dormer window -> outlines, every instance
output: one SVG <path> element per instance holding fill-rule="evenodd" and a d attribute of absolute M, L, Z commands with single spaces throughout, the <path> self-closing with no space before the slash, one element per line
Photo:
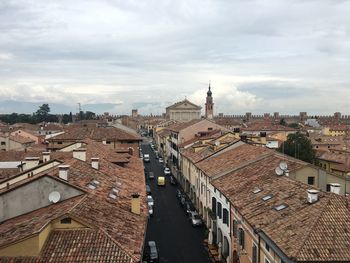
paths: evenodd
<path fill-rule="evenodd" d="M 60 222 L 62 224 L 71 224 L 71 218 L 68 217 L 68 218 L 61 219 Z"/>

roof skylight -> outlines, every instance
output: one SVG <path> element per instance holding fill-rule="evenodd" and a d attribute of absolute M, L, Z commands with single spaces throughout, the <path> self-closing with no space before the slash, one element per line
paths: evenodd
<path fill-rule="evenodd" d="M 254 195 L 255 194 L 256 194 L 262 191 L 263 190 L 257 187 L 253 190 Z"/>
<path fill-rule="evenodd" d="M 90 183 L 86 186 L 92 190 L 95 190 L 96 189 L 96 185 L 94 184 Z"/>
<path fill-rule="evenodd" d="M 269 195 L 265 196 L 261 199 L 264 201 L 266 201 L 272 198 L 274 196 L 272 195 Z"/>
<path fill-rule="evenodd" d="M 113 199 L 116 199 L 117 197 L 117 195 L 112 192 L 110 192 L 108 196 Z"/>
<path fill-rule="evenodd" d="M 288 207 L 286 204 L 281 204 L 279 205 L 274 207 L 274 208 L 276 211 L 280 211 Z"/>

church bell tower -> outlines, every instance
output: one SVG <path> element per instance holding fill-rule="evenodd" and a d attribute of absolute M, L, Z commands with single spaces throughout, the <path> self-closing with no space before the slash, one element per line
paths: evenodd
<path fill-rule="evenodd" d="M 213 119 L 214 115 L 213 110 L 214 103 L 213 102 L 212 94 L 210 84 L 209 82 L 209 88 L 207 94 L 205 106 L 205 117 L 208 119 Z"/>

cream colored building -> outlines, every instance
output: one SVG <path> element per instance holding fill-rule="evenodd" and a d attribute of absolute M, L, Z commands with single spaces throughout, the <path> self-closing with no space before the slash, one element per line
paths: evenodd
<path fill-rule="evenodd" d="M 202 118 L 201 117 L 201 107 L 194 104 L 186 99 L 184 100 L 176 103 L 166 108 L 166 118 L 171 120 L 175 120 L 181 122 L 187 122 L 193 120 Z"/>

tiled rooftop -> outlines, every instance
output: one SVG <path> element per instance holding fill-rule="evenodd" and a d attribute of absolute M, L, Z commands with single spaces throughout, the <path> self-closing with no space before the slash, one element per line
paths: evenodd
<path fill-rule="evenodd" d="M 132 134 L 120 129 L 112 127 L 103 128 L 91 127 L 72 127 L 65 129 L 65 134 L 58 135 L 48 140 L 50 141 L 63 140 L 83 140 L 88 138 L 99 141 L 106 140 L 115 140 L 126 141 L 124 140 L 131 141 L 139 141 L 143 140 L 137 135 Z"/>
<path fill-rule="evenodd" d="M 258 231 L 263 231 L 289 258 L 299 261 L 311 261 L 315 262 L 339 260 L 347 261 L 350 257 L 349 243 L 350 239 L 350 223 L 348 219 L 350 203 L 348 198 L 319 191 L 319 201 L 313 204 L 307 202 L 307 190 L 310 186 L 283 176 L 276 176 L 275 169 L 283 158 L 275 155 L 271 155 L 212 181 L 213 185 L 228 198 L 233 205 L 250 225 Z M 288 169 L 292 172 L 308 164 L 299 161 L 295 162 L 291 159 L 287 159 Z M 276 212 L 275 207 L 282 204 L 286 204 L 287 208 Z M 263 202 L 262 197 L 270 194 L 274 196 L 270 199 Z M 262 191 L 254 195 L 253 190 L 258 186 Z"/>
<path fill-rule="evenodd" d="M 195 124 L 201 121 L 201 119 L 194 119 L 196 120 L 192 120 L 188 122 L 180 123 L 172 125 L 168 127 L 169 130 L 175 132 L 179 132 L 184 129 L 193 125 L 194 124 Z"/>
<path fill-rule="evenodd" d="M 72 258 L 82 259 L 78 262 L 106 262 L 106 257 L 111 260 L 117 256 L 116 262 L 135 262 L 141 259 L 141 252 L 143 245 L 143 238 L 145 234 L 148 210 L 146 204 L 145 181 L 142 162 L 138 157 L 129 156 L 129 162 L 124 168 L 109 162 L 110 156 L 119 155 L 107 146 L 91 140 L 87 140 L 87 161 L 85 162 L 72 158 L 72 153 L 51 153 L 51 161 L 55 154 L 63 154 L 64 164 L 70 165 L 68 183 L 87 192 L 81 196 L 69 199 L 8 220 L 0 224 L 0 246 L 20 240 L 35 233 L 49 222 L 63 215 L 67 215 L 77 219 L 92 227 L 95 233 L 70 231 L 63 233 L 56 231 L 52 232 L 42 252 L 41 257 L 26 259 L 22 262 L 43 262 L 50 257 L 54 260 L 53 252 L 61 259 L 53 262 L 71 262 Z M 48 176 L 58 178 L 58 168 L 54 167 L 10 186 L 9 191 L 42 176 Z M 141 215 L 131 213 L 131 197 L 132 193 L 139 193 L 141 198 Z M 51 242 L 62 242 L 67 245 L 75 235 L 83 238 L 75 241 L 76 245 L 66 252 L 54 247 Z M 99 169 L 97 170 L 91 167 L 91 157 L 99 157 Z M 94 180 L 99 182 L 95 190 L 90 189 L 87 185 Z M 89 244 L 84 241 L 83 237 L 89 240 L 94 240 L 88 250 L 83 248 Z M 115 191 L 116 199 L 108 197 L 113 187 Z"/>
<path fill-rule="evenodd" d="M 209 177 L 211 177 L 215 175 L 233 168 L 237 166 L 242 163 L 246 162 L 250 160 L 254 160 L 255 158 L 264 154 L 267 154 L 273 151 L 262 147 L 258 147 L 247 144 L 245 144 L 235 148 L 218 154 L 208 158 L 202 161 L 197 163 L 196 166 L 200 169 Z"/>

